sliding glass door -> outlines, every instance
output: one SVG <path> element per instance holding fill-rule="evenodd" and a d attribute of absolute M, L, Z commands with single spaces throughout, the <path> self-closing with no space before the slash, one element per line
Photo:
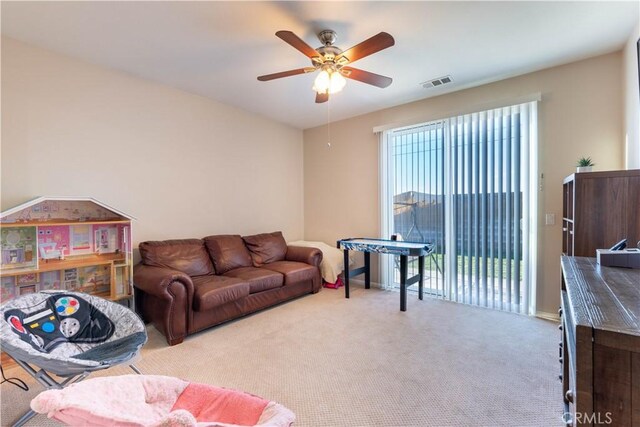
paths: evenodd
<path fill-rule="evenodd" d="M 445 129 L 442 121 L 412 128 L 404 129 L 393 132 L 392 141 L 388 146 L 389 184 L 388 204 L 386 208 L 390 211 L 387 235 L 395 235 L 399 240 L 434 243 L 436 248 L 432 256 L 425 260 L 425 292 L 433 295 L 444 296 L 444 180 L 444 135 Z M 392 286 L 399 287 L 399 257 L 389 257 L 391 278 L 387 282 Z M 409 277 L 417 274 L 418 264 L 417 259 L 411 259 L 408 266 Z"/>
<path fill-rule="evenodd" d="M 381 143 L 383 236 L 395 235 L 404 240 L 435 243 L 436 251 L 426 262 L 425 290 L 433 295 L 454 301 L 528 314 L 534 309 L 532 296 L 535 270 L 531 267 L 535 253 L 535 222 L 537 161 L 536 124 L 536 103 L 529 103 L 511 107 L 458 116 L 435 122 L 385 132 Z M 399 279 L 397 260 L 382 261 L 383 278 L 390 287 L 397 286 Z M 409 268 L 417 269 L 417 262 Z"/>

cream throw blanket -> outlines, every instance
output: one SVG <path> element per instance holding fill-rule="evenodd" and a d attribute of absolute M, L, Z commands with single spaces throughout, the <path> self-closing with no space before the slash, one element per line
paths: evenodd
<path fill-rule="evenodd" d="M 320 265 L 321 274 L 324 280 L 329 283 L 336 283 L 338 276 L 344 269 L 343 262 L 343 251 L 329 245 L 323 242 L 311 241 L 307 241 L 299 240 L 301 241 L 288 242 L 288 245 L 294 246 L 311 247 L 319 249 L 323 254 L 323 259 Z M 350 257 L 349 265 L 353 264 L 353 260 L 351 256 Z"/>

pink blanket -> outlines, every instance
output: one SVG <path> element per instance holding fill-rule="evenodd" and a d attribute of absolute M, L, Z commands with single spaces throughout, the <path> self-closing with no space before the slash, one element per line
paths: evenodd
<path fill-rule="evenodd" d="M 233 390 L 223 389 L 203 384 L 190 383 L 180 395 L 173 407 L 172 411 L 183 409 L 191 413 L 199 422 L 216 421 L 224 423 L 239 425 L 256 425 L 269 402 L 261 398 Z"/>
<path fill-rule="evenodd" d="M 126 375 L 122 376 L 96 378 L 75 384 L 61 390 L 48 390 L 41 393 L 32 400 L 31 408 L 38 413 L 47 413 L 49 417 L 71 426 L 153 426 L 172 427 L 195 426 L 201 427 L 262 426 L 289 427 L 295 419 L 295 415 L 283 406 L 246 393 L 203 384 L 191 383 L 173 377 L 143 375 Z"/>

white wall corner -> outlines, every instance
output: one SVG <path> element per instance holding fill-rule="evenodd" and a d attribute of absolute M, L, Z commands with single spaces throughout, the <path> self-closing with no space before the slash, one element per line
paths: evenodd
<path fill-rule="evenodd" d="M 623 87 L 624 135 L 623 134 L 624 154 L 624 163 L 626 169 L 640 169 L 640 88 L 639 63 L 637 42 L 640 37 L 640 21 L 632 31 L 623 49 L 622 83 Z"/>

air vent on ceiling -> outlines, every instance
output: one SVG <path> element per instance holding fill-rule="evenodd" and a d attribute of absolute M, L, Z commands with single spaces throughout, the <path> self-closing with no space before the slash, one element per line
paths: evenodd
<path fill-rule="evenodd" d="M 426 89 L 437 87 L 450 83 L 454 80 L 452 78 L 450 75 L 446 76 L 434 79 L 420 83 L 421 86 Z"/>

